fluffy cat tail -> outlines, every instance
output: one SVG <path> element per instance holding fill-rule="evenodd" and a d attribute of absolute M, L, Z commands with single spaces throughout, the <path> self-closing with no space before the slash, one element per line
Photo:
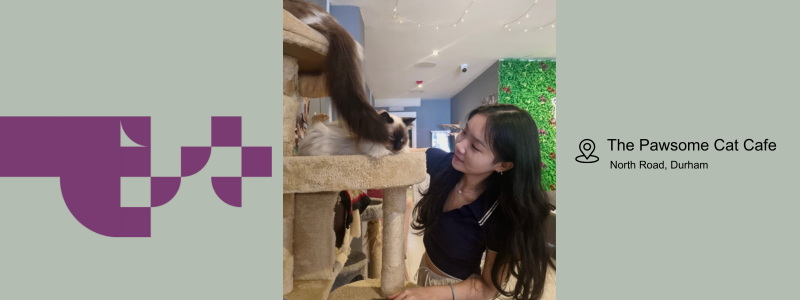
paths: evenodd
<path fill-rule="evenodd" d="M 389 141 L 389 134 L 384 123 L 378 113 L 368 102 L 362 80 L 359 47 L 357 43 L 347 31 L 335 22 L 328 22 L 326 35 L 329 41 L 329 48 L 325 63 L 325 70 L 328 90 L 331 102 L 349 130 L 355 135 L 358 141 L 365 140 L 378 143 L 385 143 Z"/>
<path fill-rule="evenodd" d="M 389 134 L 385 124 L 375 109 L 369 104 L 361 76 L 361 59 L 360 46 L 348 32 L 328 13 L 321 7 L 311 2 L 300 0 L 284 0 L 283 5 L 285 9 L 303 22 L 324 35 L 329 41 L 328 53 L 322 70 L 326 73 L 326 81 L 329 95 L 333 106 L 350 132 L 356 137 L 357 142 L 368 141 L 379 143 L 389 143 Z"/>

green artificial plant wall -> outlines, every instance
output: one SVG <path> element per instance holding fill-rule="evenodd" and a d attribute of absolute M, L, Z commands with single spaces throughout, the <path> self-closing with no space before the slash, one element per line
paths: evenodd
<path fill-rule="evenodd" d="M 499 81 L 498 102 L 513 104 L 529 112 L 535 121 L 539 131 L 542 166 L 542 185 L 545 190 L 555 190 L 556 184 L 556 162 L 555 158 L 556 148 L 556 124 L 552 99 L 556 98 L 556 61 L 534 61 L 514 59 L 507 59 L 500 62 L 499 73 Z"/>

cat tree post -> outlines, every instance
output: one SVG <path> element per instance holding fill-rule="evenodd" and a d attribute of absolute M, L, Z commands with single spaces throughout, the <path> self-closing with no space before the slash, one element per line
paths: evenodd
<path fill-rule="evenodd" d="M 406 206 L 406 187 L 383 188 L 383 239 L 384 243 L 382 249 L 381 292 L 382 296 L 386 297 L 402 290 L 404 286 L 405 278 L 404 243 L 404 221 Z"/>
<path fill-rule="evenodd" d="M 379 279 L 381 274 L 382 248 L 381 234 L 382 228 L 380 219 L 376 219 L 368 222 L 367 234 L 368 240 L 369 255 L 368 278 Z"/>
<path fill-rule="evenodd" d="M 287 294 L 291 292 L 293 288 L 294 260 L 293 248 L 294 216 L 295 207 L 294 198 L 295 194 L 284 194 L 283 199 L 283 295 Z"/>
<path fill-rule="evenodd" d="M 294 132 L 290 129 L 294 127 L 295 120 L 292 111 L 297 111 L 299 107 L 298 91 L 297 87 L 298 67 L 297 59 L 291 56 L 283 55 L 283 62 L 283 132 L 283 156 L 293 155 L 292 146 L 294 142 Z M 295 194 L 284 194 L 283 201 L 283 295 L 288 294 L 293 290 L 294 258 L 293 246 L 294 238 Z"/>

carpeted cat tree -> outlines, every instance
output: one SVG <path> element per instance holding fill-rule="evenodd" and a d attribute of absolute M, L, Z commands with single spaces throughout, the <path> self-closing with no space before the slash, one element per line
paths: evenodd
<path fill-rule="evenodd" d="M 414 285 L 405 281 L 404 241 L 403 232 L 406 197 L 406 187 L 425 180 L 426 168 L 424 153 L 410 153 L 385 157 L 377 161 L 366 156 L 339 156 L 317 157 L 294 156 L 296 116 L 300 103 L 300 97 L 321 98 L 326 96 L 324 75 L 318 75 L 327 52 L 328 41 L 321 35 L 284 10 L 283 21 L 283 78 L 283 131 L 283 192 L 284 224 L 283 245 L 284 277 L 283 288 L 284 298 L 291 300 L 321 300 L 332 299 L 372 299 L 380 296 L 384 297 Z M 382 209 L 383 229 L 383 241 L 380 279 L 370 279 L 343 286 L 331 293 L 331 288 L 337 275 L 342 269 L 350 253 L 351 236 L 361 234 L 346 232 L 342 247 L 335 248 L 334 217 L 334 207 L 339 199 L 339 191 L 384 189 Z"/>

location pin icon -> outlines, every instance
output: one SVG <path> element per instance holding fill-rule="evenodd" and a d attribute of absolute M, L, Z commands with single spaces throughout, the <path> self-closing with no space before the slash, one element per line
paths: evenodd
<path fill-rule="evenodd" d="M 581 141 L 579 145 L 580 151 L 586 159 L 590 159 L 589 158 L 592 154 L 594 150 L 595 146 L 594 142 L 590 139 L 585 139 Z"/>

